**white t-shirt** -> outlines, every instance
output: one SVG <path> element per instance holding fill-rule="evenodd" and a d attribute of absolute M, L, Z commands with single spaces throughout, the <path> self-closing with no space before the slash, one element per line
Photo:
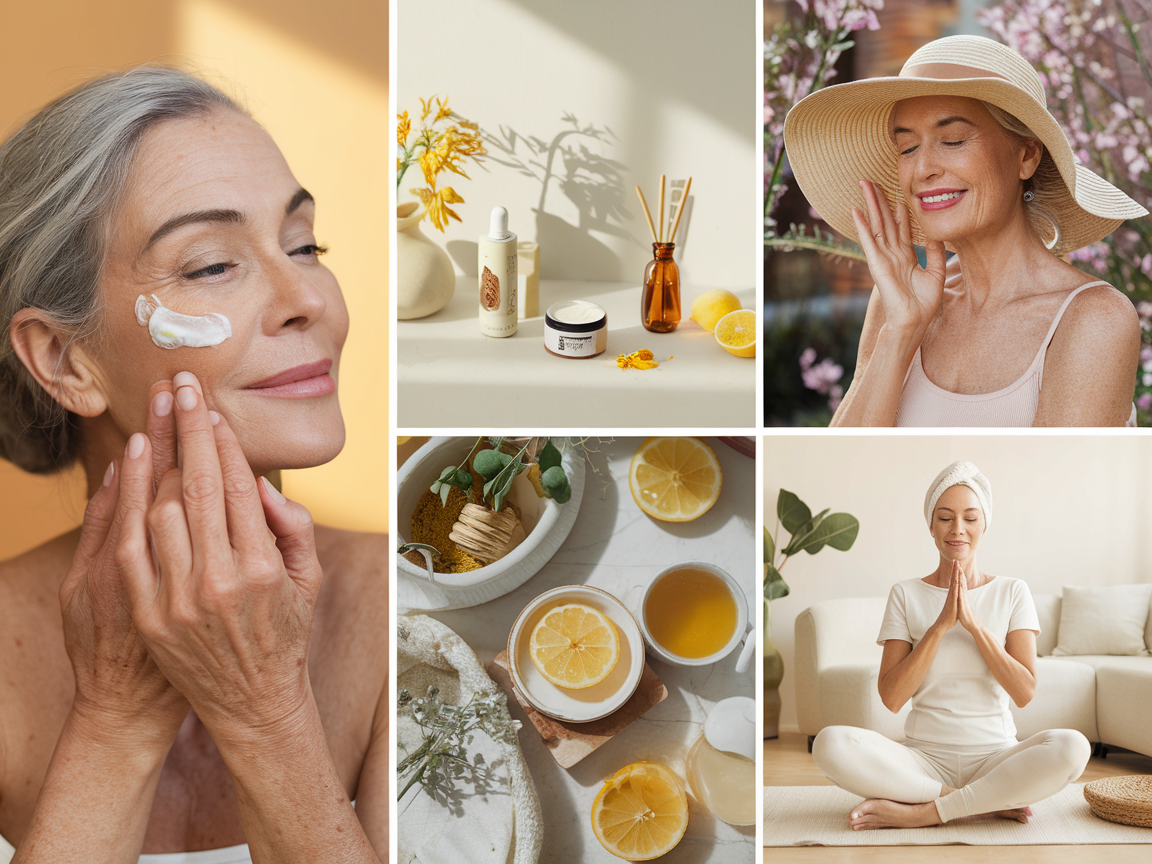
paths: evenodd
<path fill-rule="evenodd" d="M 1015 744 L 1016 728 L 1010 711 L 1008 694 L 995 678 L 970 633 L 958 622 L 943 638 L 922 683 L 911 699 L 912 707 L 905 724 L 905 735 L 914 741 L 959 746 Z M 1024 581 L 996 576 L 982 586 L 968 590 L 969 604 L 977 618 L 1003 645 L 1009 632 L 1022 629 L 1041 632 L 1031 593 Z M 931 626 L 938 620 L 949 590 L 932 586 L 918 578 L 897 583 L 891 591 L 877 643 L 896 638 L 911 643 L 914 649 Z"/>

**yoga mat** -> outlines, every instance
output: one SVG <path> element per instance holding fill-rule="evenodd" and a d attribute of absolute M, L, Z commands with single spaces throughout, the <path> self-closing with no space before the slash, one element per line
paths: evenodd
<path fill-rule="evenodd" d="M 1152 829 L 1115 824 L 1095 817 L 1084 798 L 1082 782 L 1067 786 L 1061 793 L 1032 806 L 1034 815 L 1026 825 L 988 815 L 969 817 L 929 828 L 852 831 L 848 826 L 848 811 L 864 799 L 833 786 L 764 787 L 764 846 L 874 846 L 959 844 L 978 845 L 1152 844 Z"/>

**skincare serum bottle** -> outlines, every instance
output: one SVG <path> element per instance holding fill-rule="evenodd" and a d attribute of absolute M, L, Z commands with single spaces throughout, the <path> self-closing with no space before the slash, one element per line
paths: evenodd
<path fill-rule="evenodd" d="M 505 208 L 497 206 L 492 210 L 488 235 L 480 236 L 478 246 L 479 302 L 479 321 L 481 332 L 489 337 L 509 337 L 517 332 L 517 236 L 508 230 L 508 214 Z"/>

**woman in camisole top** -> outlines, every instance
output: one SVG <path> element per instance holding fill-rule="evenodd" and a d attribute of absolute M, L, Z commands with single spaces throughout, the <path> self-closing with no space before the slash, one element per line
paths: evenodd
<path fill-rule="evenodd" d="M 1049 251 L 1028 214 L 1028 195 L 1045 154 L 1042 144 L 1004 128 L 983 101 L 962 97 L 933 95 L 896 102 L 891 125 L 903 199 L 893 211 L 871 182 L 860 181 L 868 211 L 852 213 L 876 285 L 865 318 L 854 379 L 831 425 L 890 426 L 1135 426 L 1133 399 L 1140 344 L 1139 320 L 1131 301 L 1106 283 L 1093 280 Z M 919 266 L 911 240 L 910 209 L 926 239 L 927 267 Z"/>
<path fill-rule="evenodd" d="M 88 502 L 80 527 L 0 564 L 0 861 L 16 864 L 218 864 L 336 862 L 374 864 L 387 860 L 389 799 L 387 537 L 314 525 L 306 508 L 277 491 L 268 476 L 330 462 L 344 447 L 345 426 L 335 386 L 350 318 L 335 276 L 318 258 L 314 197 L 301 186 L 268 133 L 224 93 L 192 75 L 165 68 L 139 68 L 100 77 L 53 101 L 0 146 L 0 454 L 24 470 L 47 474 L 72 468 L 85 479 Z"/>

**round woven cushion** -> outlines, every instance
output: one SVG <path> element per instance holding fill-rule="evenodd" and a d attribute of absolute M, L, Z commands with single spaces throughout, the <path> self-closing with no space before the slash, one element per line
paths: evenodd
<path fill-rule="evenodd" d="M 1098 817 L 1112 822 L 1141 827 L 1152 827 L 1152 775 L 1133 775 L 1105 778 L 1087 783 L 1084 787 L 1084 795 L 1093 813 Z"/>

